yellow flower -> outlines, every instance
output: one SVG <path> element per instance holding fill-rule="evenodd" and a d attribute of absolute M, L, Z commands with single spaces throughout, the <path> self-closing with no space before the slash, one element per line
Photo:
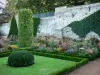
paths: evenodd
<path fill-rule="evenodd" d="M 9 47 L 13 49 L 17 49 L 19 47 L 15 45 L 10 45 Z"/>
<path fill-rule="evenodd" d="M 59 47 L 59 48 L 56 49 L 59 51 L 61 51 L 63 49 Z"/>

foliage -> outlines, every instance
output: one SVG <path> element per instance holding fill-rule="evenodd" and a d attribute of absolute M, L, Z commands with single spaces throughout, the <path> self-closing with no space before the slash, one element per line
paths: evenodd
<path fill-rule="evenodd" d="M 12 15 L 9 13 L 7 12 L 5 13 L 6 12 L 0 14 L 0 22 L 2 23 L 6 23 L 10 22 Z M 0 25 L 1 27 L 2 25 L 3 24 Z"/>
<path fill-rule="evenodd" d="M 18 48 L 18 46 L 14 45 L 9 45 L 8 50 L 14 50 Z"/>
<path fill-rule="evenodd" d="M 35 50 L 37 50 L 45 52 L 49 49 L 44 46 L 38 46 L 40 47 Z"/>
<path fill-rule="evenodd" d="M 71 27 L 73 32 L 74 32 L 81 37 L 85 37 L 87 33 L 90 33 L 88 32 L 93 31 L 99 35 L 100 35 L 99 31 L 100 27 L 100 16 L 99 18 L 100 14 L 100 10 L 91 15 L 83 19 L 84 20 L 74 22 L 69 25 L 69 27 Z"/>
<path fill-rule="evenodd" d="M 91 3 L 95 3 L 100 2 L 100 0 L 85 0 L 88 1 Z"/>
<path fill-rule="evenodd" d="M 14 16 L 11 21 L 10 29 L 8 37 L 10 37 L 12 35 L 16 35 L 17 37 L 18 33 L 18 30 L 16 20 Z"/>
<path fill-rule="evenodd" d="M 4 12 L 8 12 L 8 13 L 12 14 L 12 18 L 13 16 L 17 11 L 16 9 L 16 5 L 18 0 L 5 0 L 7 1 L 6 8 L 5 7 Z"/>
<path fill-rule="evenodd" d="M 58 45 L 56 42 L 50 41 L 48 43 L 49 48 L 50 47 L 57 47 Z"/>
<path fill-rule="evenodd" d="M 75 57 L 71 56 L 60 55 L 56 54 L 45 53 L 41 52 L 32 52 L 33 54 L 43 56 L 55 58 L 67 60 L 79 62 L 83 60 L 84 60 L 84 59 L 84 58 Z M 86 61 L 85 62 L 89 59 L 86 59 L 85 58 Z"/>
<path fill-rule="evenodd" d="M 4 38 L 0 38 L 0 52 L 4 52 L 4 51 L 8 50 L 9 45 L 10 43 L 9 39 Z"/>
<path fill-rule="evenodd" d="M 5 53 L 0 53 L 0 58 L 9 56 L 11 53 L 12 52 L 9 52 Z"/>
<path fill-rule="evenodd" d="M 10 44 L 12 44 L 13 45 L 18 43 L 18 35 L 11 35 L 11 37 L 10 35 L 8 39 L 10 40 Z"/>
<path fill-rule="evenodd" d="M 11 25 L 8 37 L 12 36 L 11 37 L 13 36 L 11 35 L 15 35 L 18 36 L 18 31 L 17 24 L 15 18 L 14 16 L 11 22 Z M 33 18 L 33 35 L 36 36 L 38 30 L 38 26 L 40 23 L 40 18 Z"/>
<path fill-rule="evenodd" d="M 11 53 L 8 58 L 8 64 L 9 66 L 18 67 L 23 67 L 32 65 L 34 63 L 34 59 L 33 54 L 30 53 L 30 52 L 23 50 L 21 51 L 19 51 Z"/>
<path fill-rule="evenodd" d="M 35 13 L 45 12 L 54 11 L 56 7 L 63 6 L 70 6 L 77 5 L 81 5 L 85 4 L 85 2 L 91 3 L 100 2 L 100 0 L 18 0 L 16 7 L 17 9 L 28 8 L 29 8 Z"/>
<path fill-rule="evenodd" d="M 22 47 L 31 47 L 32 45 L 33 40 L 32 42 L 33 38 L 33 24 L 32 15 L 32 11 L 29 9 L 21 9 L 19 12 L 19 16 L 18 14 L 19 18 L 19 24 L 18 28 L 19 26 L 18 31 L 18 36 L 19 46 Z"/>
<path fill-rule="evenodd" d="M 33 32 L 34 30 L 33 35 L 36 36 L 38 28 L 38 26 L 40 23 L 40 18 L 33 18 Z"/>

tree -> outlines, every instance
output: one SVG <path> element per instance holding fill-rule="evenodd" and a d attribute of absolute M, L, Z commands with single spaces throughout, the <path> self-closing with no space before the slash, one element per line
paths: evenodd
<path fill-rule="evenodd" d="M 12 14 L 12 18 L 14 14 L 15 16 L 16 11 L 17 13 L 16 6 L 18 0 L 7 0 L 6 9 L 5 7 L 4 12 L 6 12 Z"/>
<path fill-rule="evenodd" d="M 65 5 L 70 6 L 81 5 L 85 4 L 85 2 L 91 1 L 89 3 L 93 2 L 91 3 L 100 2 L 100 0 L 18 0 L 16 7 L 18 9 L 27 8 L 31 9 L 34 13 L 38 13 L 45 12 L 54 11 L 56 7 L 63 6 L 67 6 Z"/>

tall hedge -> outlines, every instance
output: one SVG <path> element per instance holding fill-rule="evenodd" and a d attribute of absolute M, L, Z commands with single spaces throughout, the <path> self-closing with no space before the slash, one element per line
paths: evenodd
<path fill-rule="evenodd" d="M 11 21 L 10 29 L 8 37 L 10 37 L 12 35 L 16 35 L 17 37 L 18 33 L 18 30 L 16 20 L 14 16 Z"/>
<path fill-rule="evenodd" d="M 34 23 L 33 24 L 33 31 L 34 29 L 33 35 L 36 36 L 38 28 L 38 26 L 40 23 L 40 18 L 33 18 Z"/>
<path fill-rule="evenodd" d="M 33 23 L 32 14 L 33 14 L 31 10 L 29 9 L 21 9 L 20 11 L 19 9 L 19 14 L 18 15 L 19 19 L 18 23 L 19 21 L 18 30 L 18 36 L 19 46 L 22 47 L 31 47 L 32 46 L 33 34 Z"/>

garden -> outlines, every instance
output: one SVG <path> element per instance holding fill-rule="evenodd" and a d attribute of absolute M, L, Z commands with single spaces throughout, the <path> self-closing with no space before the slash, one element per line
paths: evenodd
<path fill-rule="evenodd" d="M 49 42 L 46 41 L 48 40 L 46 37 L 46 40 L 42 40 L 42 38 L 35 38 L 35 36 L 33 41 L 33 21 L 31 17 L 32 15 L 32 13 L 30 9 L 23 9 L 19 11 L 19 24 L 18 33 L 18 37 L 14 36 L 12 36 L 9 38 L 5 40 L 4 38 L 0 37 L 0 57 L 1 65 L 0 65 L 2 69 L 0 72 L 2 73 L 0 74 L 6 75 L 6 74 L 10 75 L 14 74 L 14 75 L 18 74 L 20 75 L 29 73 L 31 75 L 35 74 L 36 75 L 54 75 L 68 73 L 81 66 L 87 63 L 88 61 L 88 59 L 84 58 L 80 58 L 76 57 L 68 56 L 58 54 L 56 53 L 64 52 L 65 48 L 66 50 L 67 48 L 66 46 L 62 47 L 64 48 L 63 50 L 61 46 L 60 48 L 61 43 L 59 40 L 59 45 L 57 42 L 53 42 L 53 40 Z M 24 18 L 27 17 L 27 18 L 25 21 Z M 65 42 L 64 46 L 66 44 Z M 71 45 L 68 46 L 71 47 Z M 31 26 L 28 26 L 29 25 Z M 56 54 L 53 54 L 54 53 Z M 22 69 L 24 70 L 21 70 Z M 7 72 L 4 72 L 5 71 Z"/>
<path fill-rule="evenodd" d="M 24 9 L 20 9 L 18 12 L 18 27 L 16 21 L 15 16 L 12 17 L 10 29 L 9 34 L 6 39 L 4 36 L 0 36 L 0 74 L 3 75 L 64 75 L 69 73 L 73 71 L 78 68 L 79 68 L 86 64 L 90 61 L 94 60 L 100 56 L 100 41 L 96 38 L 94 38 L 94 37 L 87 40 L 83 39 L 80 40 L 76 40 L 71 38 L 65 37 L 59 38 L 55 36 L 36 36 L 38 25 L 40 23 L 40 19 L 38 18 L 34 18 L 32 17 L 33 13 L 31 9 L 26 9 L 26 8 Z"/>

